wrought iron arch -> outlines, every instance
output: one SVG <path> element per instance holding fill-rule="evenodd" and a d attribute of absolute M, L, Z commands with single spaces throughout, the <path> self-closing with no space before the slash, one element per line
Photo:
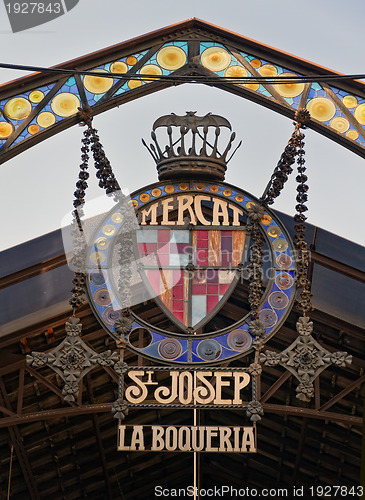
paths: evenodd
<path fill-rule="evenodd" d="M 340 76 L 339 74 L 200 20 L 193 18 L 54 67 L 50 72 L 38 72 L 0 86 L 0 164 L 40 142 L 82 121 L 83 117 L 80 108 L 95 115 L 130 101 L 157 91 L 195 79 L 255 102 L 292 119 L 298 107 L 306 107 L 312 115 L 307 126 L 365 158 L 365 85 L 357 80 L 336 80 L 335 84 L 313 81 L 298 81 L 281 84 L 276 81 L 263 81 L 262 77 L 283 77 Z M 154 79 L 143 78 L 143 74 L 154 75 Z M 252 80 L 236 80 L 245 76 Z M 102 76 L 93 76 L 93 72 L 102 73 Z M 251 78 L 262 78 L 258 82 Z"/>

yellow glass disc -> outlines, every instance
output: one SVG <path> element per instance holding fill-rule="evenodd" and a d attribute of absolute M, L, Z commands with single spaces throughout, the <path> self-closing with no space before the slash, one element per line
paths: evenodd
<path fill-rule="evenodd" d="M 224 48 L 218 47 L 210 47 L 204 51 L 201 55 L 201 61 L 202 65 L 212 71 L 217 72 L 223 70 L 228 67 L 231 61 L 231 56 Z"/>
<path fill-rule="evenodd" d="M 0 139 L 4 139 L 10 136 L 13 131 L 13 127 L 10 123 L 6 122 L 0 122 Z"/>
<path fill-rule="evenodd" d="M 255 203 L 251 201 L 250 201 L 246 203 L 246 208 L 248 208 L 248 209 L 256 205 L 255 204 Z"/>
<path fill-rule="evenodd" d="M 277 237 L 281 234 L 281 231 L 279 227 L 275 226 L 271 226 L 270 228 L 269 226 L 267 233 L 268 231 L 269 236 L 276 238 Z"/>
<path fill-rule="evenodd" d="M 43 92 L 39 90 L 35 90 L 29 94 L 29 100 L 34 103 L 38 103 L 44 98 L 44 94 Z"/>
<path fill-rule="evenodd" d="M 161 189 L 157 188 L 153 189 L 151 192 L 152 196 L 157 197 L 159 197 L 162 193 Z"/>
<path fill-rule="evenodd" d="M 150 195 L 148 193 L 144 193 L 139 196 L 140 201 L 144 203 L 148 202 L 150 199 Z"/>
<path fill-rule="evenodd" d="M 115 232 L 115 226 L 111 224 L 107 224 L 103 226 L 102 231 L 106 236 L 112 236 Z"/>
<path fill-rule="evenodd" d="M 56 114 L 61 117 L 68 117 L 73 115 L 77 113 L 80 106 L 80 102 L 77 96 L 73 94 L 69 93 L 60 93 L 53 98 L 51 105 L 52 111 Z"/>
<path fill-rule="evenodd" d="M 277 238 L 277 239 L 273 241 L 273 247 L 276 252 L 284 252 L 288 248 L 288 244 L 287 241 L 281 238 Z"/>
<path fill-rule="evenodd" d="M 266 64 L 262 66 L 258 69 L 258 71 L 262 77 L 271 77 L 276 76 L 278 72 L 276 67 L 274 65 L 268 64 Z"/>
<path fill-rule="evenodd" d="M 242 195 L 238 195 L 235 197 L 236 201 L 240 202 L 244 201 L 244 197 Z"/>
<path fill-rule="evenodd" d="M 148 64 L 148 65 L 143 66 L 140 71 L 140 74 L 155 75 L 156 75 L 158 76 L 162 74 L 162 71 L 160 67 L 156 65 L 152 64 Z M 143 80 L 148 83 L 155 81 L 153 80 L 155 79 L 152 80 L 144 78 Z"/>
<path fill-rule="evenodd" d="M 179 47 L 173 45 L 164 47 L 158 52 L 157 57 L 157 63 L 163 68 L 167 70 L 175 70 L 183 66 L 186 62 L 187 57 L 183 49 Z"/>
<path fill-rule="evenodd" d="M 31 103 L 26 99 L 22 97 L 17 97 L 9 100 L 5 105 L 4 111 L 6 115 L 10 118 L 14 120 L 22 120 L 26 118 L 30 113 L 32 109 Z"/>
<path fill-rule="evenodd" d="M 28 132 L 33 135 L 34 134 L 36 134 L 40 129 L 38 125 L 34 124 L 33 124 L 28 127 Z"/>
<path fill-rule="evenodd" d="M 261 65 L 262 64 L 260 60 L 258 59 L 254 59 L 252 60 L 251 61 L 251 66 L 254 68 L 259 68 Z"/>
<path fill-rule="evenodd" d="M 261 223 L 265 225 L 270 225 L 272 221 L 272 217 L 267 214 L 265 214 L 261 219 Z"/>
<path fill-rule="evenodd" d="M 130 89 L 134 89 L 140 87 L 142 84 L 143 83 L 139 80 L 129 80 L 128 82 L 128 86 Z"/>
<path fill-rule="evenodd" d="M 355 117 L 361 125 L 365 125 L 365 103 L 358 105 L 357 108 L 355 110 L 354 115 Z"/>
<path fill-rule="evenodd" d="M 126 63 L 131 66 L 135 64 L 136 64 L 137 60 L 138 59 L 134 56 L 129 56 L 128 58 L 127 56 Z"/>
<path fill-rule="evenodd" d="M 244 86 L 249 89 L 253 91 L 257 91 L 259 88 L 259 84 L 257 83 L 246 83 Z"/>
<path fill-rule="evenodd" d="M 182 183 L 179 185 L 179 189 L 183 191 L 187 190 L 189 186 L 187 183 Z"/>
<path fill-rule="evenodd" d="M 84 77 L 84 86 L 90 93 L 97 94 L 101 94 L 106 92 L 112 87 L 113 83 L 113 78 L 107 78 L 96 76 L 90 76 L 88 75 Z M 101 73 L 108 73 L 105 69 L 97 69 L 93 71 Z"/>
<path fill-rule="evenodd" d="M 336 117 L 335 117 L 331 120 L 330 125 L 333 128 L 337 131 L 343 133 L 347 131 L 349 129 L 350 125 L 349 121 L 346 118 L 338 116 Z"/>
<path fill-rule="evenodd" d="M 353 140 L 357 140 L 359 136 L 359 135 L 357 131 L 352 129 L 347 132 L 346 131 L 346 136 Z"/>
<path fill-rule="evenodd" d="M 123 222 L 124 218 L 123 214 L 119 212 L 115 212 L 111 217 L 112 222 L 116 224 L 121 224 L 119 223 Z"/>
<path fill-rule="evenodd" d="M 214 193 L 217 193 L 219 191 L 219 187 L 217 186 L 210 186 L 210 191 Z"/>
<path fill-rule="evenodd" d="M 199 183 L 200 184 L 196 184 L 196 189 L 200 191 L 204 190 L 205 188 L 205 184 Z"/>
<path fill-rule="evenodd" d="M 288 98 L 293 97 L 295 97 L 299 95 L 303 92 L 304 88 L 304 83 L 282 83 L 278 84 L 274 84 L 274 87 L 277 92 L 281 95 Z M 297 75 L 293 73 L 284 73 L 279 76 L 292 77 L 297 77 Z"/>
<path fill-rule="evenodd" d="M 117 61 L 113 63 L 112 63 L 110 67 L 110 71 L 113 73 L 125 73 L 128 71 L 128 67 L 127 64 L 121 61 Z"/>
<path fill-rule="evenodd" d="M 98 250 L 106 250 L 109 246 L 109 242 L 108 238 L 104 237 L 100 237 L 95 241 L 95 245 Z"/>
<path fill-rule="evenodd" d="M 313 118 L 323 122 L 330 120 L 334 115 L 336 111 L 336 107 L 332 101 L 326 98 L 322 97 L 317 97 L 312 99 L 308 102 L 306 106 L 310 114 Z"/>
<path fill-rule="evenodd" d="M 131 203 L 134 208 L 137 208 L 139 206 L 139 202 L 136 200 L 131 200 Z"/>
<path fill-rule="evenodd" d="M 224 77 L 236 78 L 240 78 L 248 76 L 248 72 L 247 71 L 244 67 L 238 65 L 234 65 L 229 67 L 225 70 Z"/>
<path fill-rule="evenodd" d="M 357 104 L 358 102 L 356 97 L 351 95 L 348 95 L 343 97 L 342 101 L 347 108 L 354 108 Z"/>
<path fill-rule="evenodd" d="M 90 260 L 93 264 L 97 265 L 102 264 L 105 262 L 106 258 L 105 254 L 101 252 L 93 252 L 90 256 Z"/>
<path fill-rule="evenodd" d="M 52 125 L 56 122 L 56 118 L 54 114 L 50 112 L 41 112 L 37 118 L 37 121 L 38 125 L 44 128 L 46 128 Z"/>
<path fill-rule="evenodd" d="M 166 185 L 165 188 L 165 192 L 169 194 L 174 192 L 175 190 L 174 186 L 170 185 Z"/>
<path fill-rule="evenodd" d="M 231 196 L 232 192 L 232 191 L 228 189 L 224 189 L 226 190 L 223 190 L 223 195 L 226 196 Z"/>

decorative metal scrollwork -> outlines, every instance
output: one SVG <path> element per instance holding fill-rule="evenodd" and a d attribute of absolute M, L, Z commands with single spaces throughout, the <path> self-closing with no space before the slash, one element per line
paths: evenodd
<path fill-rule="evenodd" d="M 345 352 L 339 352 L 331 353 L 320 345 L 312 336 L 313 328 L 313 322 L 307 317 L 300 317 L 296 325 L 298 336 L 292 344 L 286 349 L 280 353 L 269 351 L 260 354 L 260 361 L 269 366 L 281 365 L 291 372 L 298 380 L 299 384 L 296 389 L 298 399 L 308 402 L 314 394 L 314 389 L 313 382 L 318 375 L 331 364 L 343 367 L 350 365 L 352 361 L 352 357 Z"/>

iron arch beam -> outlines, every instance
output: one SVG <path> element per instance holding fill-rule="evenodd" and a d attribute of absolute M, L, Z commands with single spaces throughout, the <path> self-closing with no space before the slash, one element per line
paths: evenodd
<path fill-rule="evenodd" d="M 365 85 L 357 80 L 336 80 L 334 84 L 325 83 L 326 77 L 342 76 L 337 73 L 197 19 L 190 19 L 57 66 L 46 72 L 39 72 L 0 86 L 0 164 L 40 142 L 82 121 L 81 108 L 96 115 L 135 99 L 183 82 L 200 78 L 205 83 L 257 103 L 292 119 L 298 107 L 307 107 L 311 115 L 308 127 L 349 149 L 360 156 L 365 157 Z M 314 76 L 319 82 L 302 82 L 298 80 L 280 84 L 274 77 L 294 77 L 299 78 Z M 227 77 L 241 77 L 241 81 L 228 81 Z M 154 80 L 143 77 L 143 74 L 154 74 Z M 100 76 L 87 75 L 88 72 L 97 72 Z M 273 80 L 262 81 L 262 76 Z"/>

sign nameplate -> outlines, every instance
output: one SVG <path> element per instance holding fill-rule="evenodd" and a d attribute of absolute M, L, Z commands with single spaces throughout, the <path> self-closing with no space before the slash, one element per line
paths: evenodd
<path fill-rule="evenodd" d="M 250 375 L 244 370 L 221 369 L 203 370 L 196 370 L 192 371 L 173 369 L 169 371 L 169 380 L 167 384 L 165 378 L 162 383 L 158 381 L 156 375 L 162 371 L 155 368 L 148 369 L 143 369 L 128 370 L 127 385 L 125 392 L 125 398 L 130 406 L 147 405 L 151 406 L 177 404 L 189 407 L 203 407 L 207 405 L 211 407 L 229 406 L 242 408 L 246 402 L 242 398 L 241 391 L 249 385 Z M 230 390 L 230 397 L 223 396 L 223 389 Z"/>
<path fill-rule="evenodd" d="M 119 425 L 118 430 L 118 451 L 157 451 L 180 452 L 221 452 L 252 453 L 256 452 L 256 428 L 253 426 L 242 427 L 236 426 L 166 426 L 154 425 Z"/>

